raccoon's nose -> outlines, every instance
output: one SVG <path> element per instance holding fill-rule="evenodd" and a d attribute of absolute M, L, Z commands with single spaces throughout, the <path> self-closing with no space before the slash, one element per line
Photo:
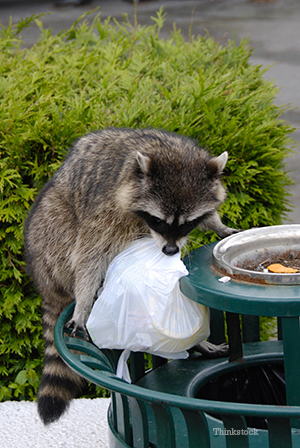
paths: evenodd
<path fill-rule="evenodd" d="M 162 251 L 165 255 L 172 256 L 179 252 L 179 249 L 177 245 L 173 245 L 169 243 L 167 243 L 162 249 Z"/>

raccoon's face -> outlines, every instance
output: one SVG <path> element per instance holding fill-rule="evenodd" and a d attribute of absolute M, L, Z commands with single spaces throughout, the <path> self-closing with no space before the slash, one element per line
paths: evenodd
<path fill-rule="evenodd" d="M 206 221 L 216 210 L 211 211 L 205 212 L 200 216 L 187 220 L 183 217 L 168 217 L 164 220 L 163 217 L 156 216 L 146 211 L 137 211 L 136 213 L 148 226 L 153 237 L 164 254 L 170 256 L 175 255 L 187 241 L 189 233 L 202 223 Z"/>
<path fill-rule="evenodd" d="M 173 156 L 153 158 L 137 153 L 137 159 L 139 167 L 140 189 L 137 201 L 139 205 L 134 211 L 148 226 L 152 235 L 164 254 L 171 256 L 177 253 L 186 242 L 190 232 L 197 227 L 202 225 L 209 228 L 209 222 L 217 212 L 216 211 L 225 198 L 225 191 L 220 179 L 220 175 L 227 161 L 228 156 L 226 152 L 215 158 L 209 158 L 208 154 L 203 150 L 198 149 L 199 152 L 186 155 L 180 159 Z"/>

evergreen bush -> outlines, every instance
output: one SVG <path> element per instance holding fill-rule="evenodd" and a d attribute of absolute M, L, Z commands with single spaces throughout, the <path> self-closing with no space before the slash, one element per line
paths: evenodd
<path fill-rule="evenodd" d="M 163 11 L 159 11 L 149 27 L 133 25 L 124 16 L 124 22 L 102 21 L 97 16 L 90 25 L 83 16 L 69 29 L 55 36 L 43 28 L 42 21 L 36 16 L 1 29 L 0 44 L 0 223 L 0 343 L 0 399 L 34 399 L 39 381 L 43 354 L 40 299 L 26 274 L 23 253 L 23 222 L 36 194 L 61 164 L 72 142 L 85 133 L 111 126 L 124 127 L 156 127 L 188 135 L 217 155 L 226 150 L 230 153 L 224 179 L 228 192 L 228 198 L 221 210 L 225 224 L 241 228 L 278 224 L 288 207 L 286 187 L 290 182 L 283 169 L 283 161 L 289 151 L 287 144 L 291 128 L 278 117 L 284 109 L 274 106 L 274 98 L 277 92 L 273 84 L 263 80 L 260 68 L 249 63 L 251 51 L 248 40 L 244 40 L 239 44 L 231 40 L 224 47 L 208 36 L 191 37 L 189 41 L 185 41 L 176 26 L 168 39 L 159 38 L 164 19 Z M 34 20 L 42 32 L 37 43 L 29 49 L 21 48 L 20 31 Z M 212 234 L 205 235 L 197 231 L 193 235 L 192 246 L 210 242 L 216 237 Z"/>

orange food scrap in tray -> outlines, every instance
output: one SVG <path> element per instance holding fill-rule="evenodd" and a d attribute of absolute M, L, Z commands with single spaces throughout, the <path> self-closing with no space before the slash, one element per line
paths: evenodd
<path fill-rule="evenodd" d="M 270 272 L 277 273 L 294 273 L 298 272 L 298 269 L 286 267 L 278 263 L 274 264 L 272 264 L 267 267 L 267 268 Z"/>

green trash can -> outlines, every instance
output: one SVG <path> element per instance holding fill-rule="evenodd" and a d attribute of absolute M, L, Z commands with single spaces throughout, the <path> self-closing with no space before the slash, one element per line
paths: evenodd
<path fill-rule="evenodd" d="M 145 371 L 144 353 L 132 353 L 130 359 L 131 385 L 115 375 L 119 352 L 95 347 L 92 343 L 76 338 L 69 337 L 65 325 L 71 317 L 74 305 L 70 305 L 59 318 L 55 330 L 55 342 L 60 355 L 71 368 L 88 380 L 111 391 L 111 403 L 108 414 L 110 448 L 128 447 L 141 448 L 205 448 L 262 447 L 279 448 L 300 447 L 300 331 L 299 326 L 300 304 L 300 285 L 279 287 L 231 282 L 224 284 L 218 283 L 218 276 L 211 267 L 213 243 L 189 253 L 185 260 L 190 275 L 181 279 L 181 289 L 187 297 L 211 308 L 211 342 L 219 344 L 225 341 L 224 322 L 224 312 L 226 313 L 230 351 L 230 359 L 204 359 L 201 354 L 193 353 L 188 359 L 168 361 L 152 355 L 152 370 Z M 268 370 L 278 371 L 279 381 L 285 373 L 284 403 L 273 401 L 262 404 L 246 403 L 243 397 L 234 400 L 233 385 L 241 376 L 246 378 L 243 384 L 250 383 L 244 373 L 254 369 L 256 387 L 264 384 L 258 377 L 257 368 L 265 377 Z M 259 315 L 278 316 L 282 329 L 282 340 L 259 342 Z M 255 426 L 258 421 L 266 422 L 264 430 Z M 230 387 L 224 385 L 230 378 Z M 240 321 L 242 324 L 242 339 Z"/>
<path fill-rule="evenodd" d="M 227 359 L 204 360 L 196 353 L 186 360 L 178 360 L 165 363 L 145 374 L 135 383 L 130 384 L 116 377 L 115 372 L 119 353 L 111 350 L 100 350 L 91 343 L 77 338 L 69 337 L 66 333 L 65 326 L 74 311 L 71 304 L 60 316 L 55 329 L 55 340 L 59 353 L 68 365 L 80 375 L 92 382 L 111 391 L 111 403 L 108 414 L 110 448 L 130 447 L 141 448 L 155 447 L 159 448 L 226 447 L 262 447 L 279 448 L 300 447 L 299 429 L 291 429 L 290 420 L 300 416 L 300 407 L 296 406 L 292 407 L 222 402 L 195 398 L 201 385 L 218 376 L 237 367 Z M 280 342 L 271 343 L 252 343 L 244 344 L 244 365 L 255 365 L 262 362 L 280 362 L 283 356 Z M 246 420 L 248 416 L 268 418 L 268 430 L 261 430 L 247 427 Z M 143 354 L 135 353 L 130 360 L 131 372 L 135 371 L 140 375 L 144 368 Z M 155 359 L 153 364 L 160 364 Z"/>

